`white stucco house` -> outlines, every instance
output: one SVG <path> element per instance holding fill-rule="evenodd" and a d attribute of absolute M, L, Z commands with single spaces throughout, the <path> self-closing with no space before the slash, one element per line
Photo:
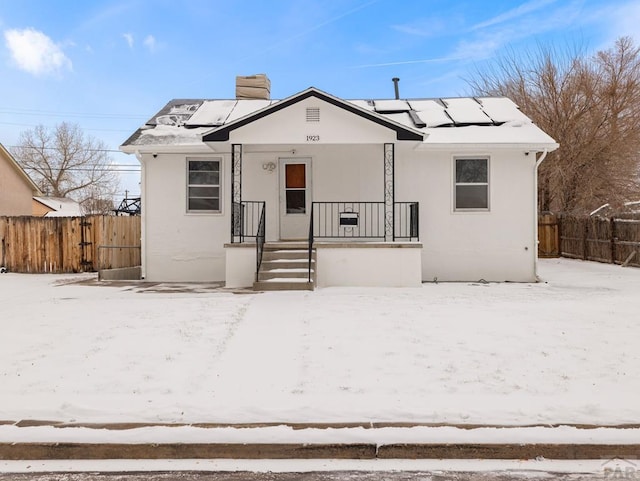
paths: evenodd
<path fill-rule="evenodd" d="M 547 154 L 559 145 L 535 125 L 508 98 L 458 98 L 367 100 L 345 100 L 312 87 L 284 99 L 172 100 L 122 144 L 121 150 L 136 155 L 142 166 L 142 276 L 151 281 L 224 281 L 228 287 L 253 286 L 257 289 L 336 286 L 418 286 L 424 281 L 536 281 L 537 250 L 537 167 Z"/>

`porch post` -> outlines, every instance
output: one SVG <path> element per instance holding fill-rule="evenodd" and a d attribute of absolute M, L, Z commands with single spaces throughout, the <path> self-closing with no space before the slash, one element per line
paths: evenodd
<path fill-rule="evenodd" d="M 394 208 L 395 198 L 394 175 L 394 149 L 395 145 L 392 143 L 384 143 L 384 195 L 385 217 L 385 242 L 387 242 L 395 240 L 395 221 Z"/>
<path fill-rule="evenodd" d="M 232 144 L 231 175 L 231 241 L 233 244 L 238 236 L 239 242 L 243 242 L 242 221 L 242 197 L 241 193 L 242 189 L 242 144 Z"/>

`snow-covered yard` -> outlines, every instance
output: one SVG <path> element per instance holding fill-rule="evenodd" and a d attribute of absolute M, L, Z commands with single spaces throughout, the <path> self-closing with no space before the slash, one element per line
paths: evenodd
<path fill-rule="evenodd" d="M 640 269 L 561 259 L 540 261 L 540 274 L 545 282 L 534 284 L 430 283 L 414 289 L 328 288 L 313 292 L 235 293 L 198 286 L 183 291 L 167 285 L 149 289 L 136 286 L 95 286 L 75 283 L 87 275 L 69 276 L 0 274 L 0 420 L 38 419 L 84 422 L 347 422 L 370 421 L 494 424 L 577 423 L 640 423 Z"/>

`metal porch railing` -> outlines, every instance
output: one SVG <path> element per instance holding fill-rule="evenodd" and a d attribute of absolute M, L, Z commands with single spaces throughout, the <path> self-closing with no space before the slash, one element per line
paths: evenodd
<path fill-rule="evenodd" d="M 247 241 L 247 239 L 255 239 L 256 247 L 256 269 L 255 278 L 257 282 L 262 260 L 265 242 L 266 222 L 266 201 L 242 201 L 232 203 L 231 228 L 231 243 L 242 243 Z"/>
<path fill-rule="evenodd" d="M 400 240 L 419 241 L 419 202 L 394 202 L 394 229 L 393 240 Z"/>
<path fill-rule="evenodd" d="M 333 202 L 312 202 L 310 229 L 310 239 L 349 239 L 382 240 L 386 239 L 415 241 L 419 240 L 419 204 L 415 202 L 396 202 L 393 206 L 393 217 L 391 221 L 390 234 L 387 230 L 386 207 L 384 202 L 337 201 Z"/>
<path fill-rule="evenodd" d="M 231 243 L 240 243 L 244 242 L 248 239 L 254 239 L 258 236 L 258 231 L 261 218 L 264 214 L 265 206 L 265 201 L 242 201 L 232 203 L 231 228 Z"/>
<path fill-rule="evenodd" d="M 337 201 L 331 202 L 315 202 L 311 205 L 308 245 L 308 280 L 311 281 L 312 273 L 312 255 L 314 242 L 318 239 L 339 240 L 343 239 L 348 240 L 354 239 L 365 240 L 387 240 L 390 236 L 393 241 L 398 240 L 419 241 L 419 202 L 394 202 L 389 236 L 387 230 L 387 210 L 384 202 Z"/>
<path fill-rule="evenodd" d="M 256 264 L 255 281 L 258 282 L 259 280 L 259 274 L 263 256 L 265 240 L 266 223 L 265 214 L 265 203 L 263 202 L 261 213 L 259 219 L 258 226 L 256 234 Z"/>

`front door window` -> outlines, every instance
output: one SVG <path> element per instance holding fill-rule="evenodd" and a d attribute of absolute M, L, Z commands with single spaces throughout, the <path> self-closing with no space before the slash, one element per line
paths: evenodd
<path fill-rule="evenodd" d="M 285 165 L 285 188 L 286 210 L 287 214 L 306 214 L 306 164 L 289 163 Z"/>

